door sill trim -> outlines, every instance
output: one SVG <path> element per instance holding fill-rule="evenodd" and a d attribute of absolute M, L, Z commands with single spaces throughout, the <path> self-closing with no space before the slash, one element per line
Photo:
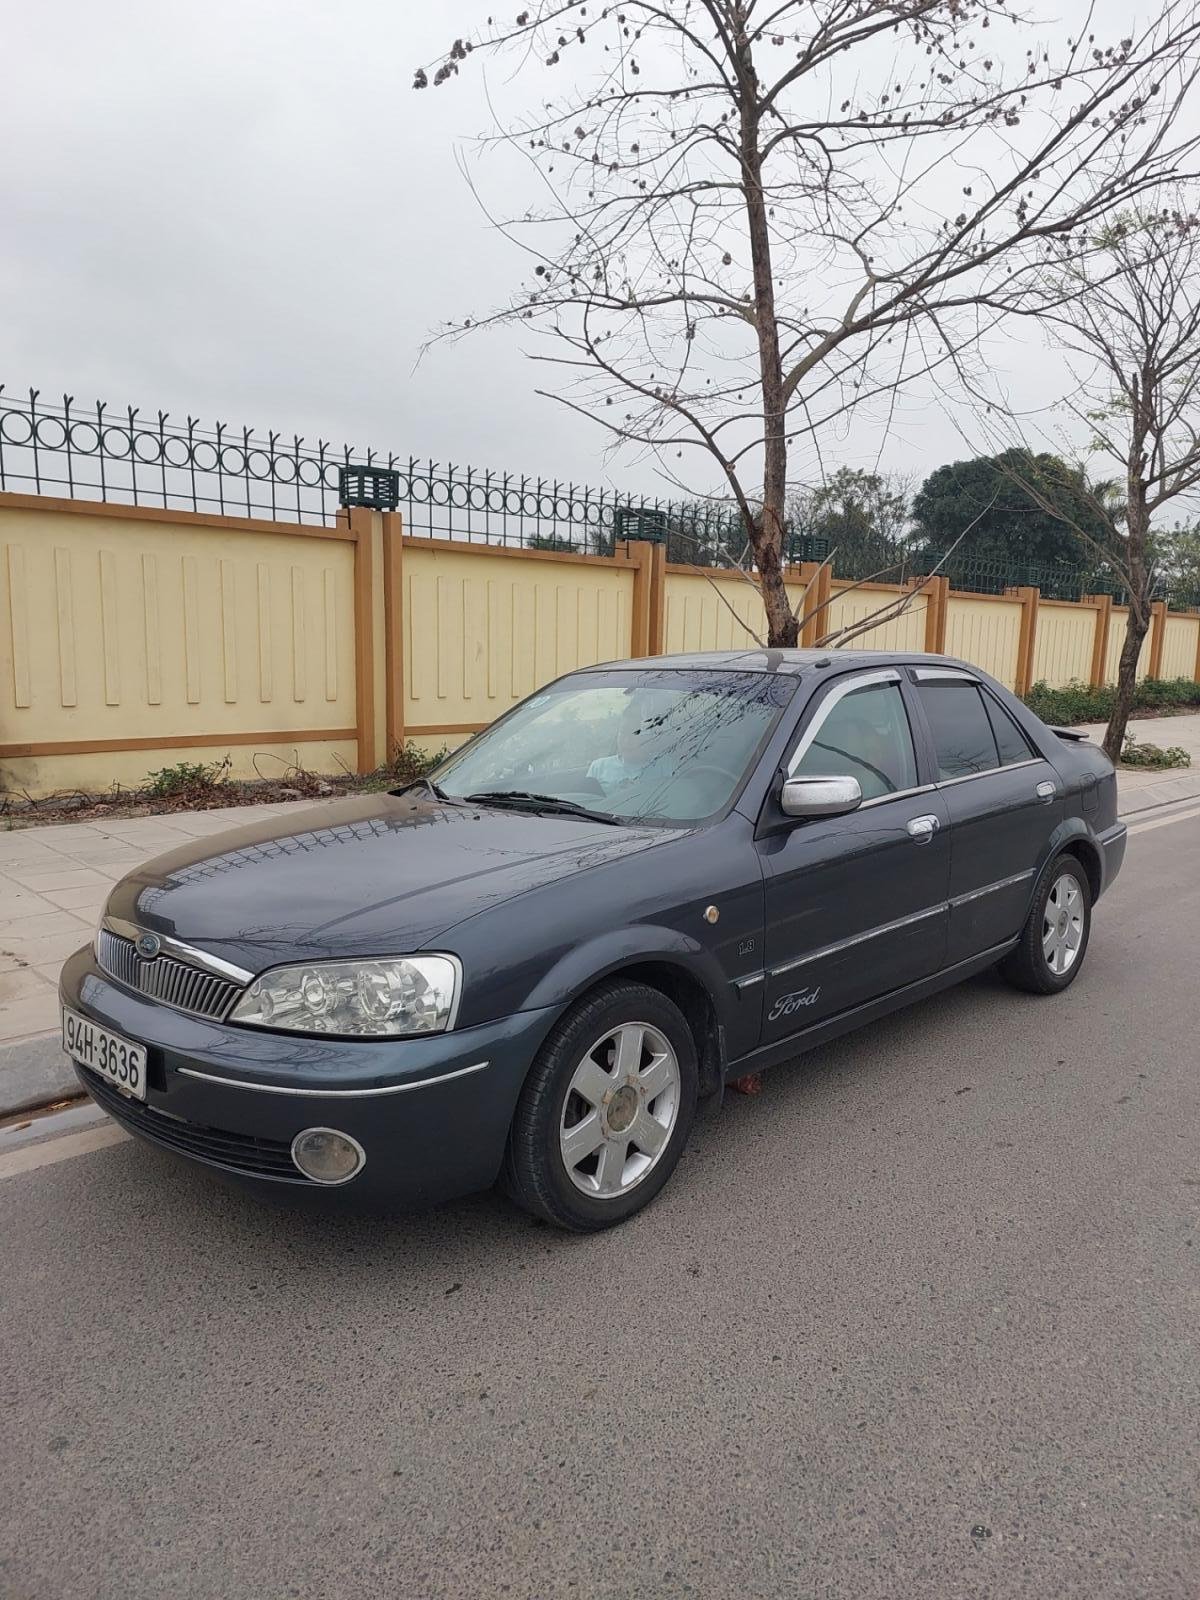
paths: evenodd
<path fill-rule="evenodd" d="M 954 985 L 995 964 L 1018 943 L 1018 935 L 928 977 L 920 979 L 838 1013 L 786 1038 L 764 1045 L 725 1066 L 725 1079 L 729 1080 L 791 1059 L 838 1036 Z"/>

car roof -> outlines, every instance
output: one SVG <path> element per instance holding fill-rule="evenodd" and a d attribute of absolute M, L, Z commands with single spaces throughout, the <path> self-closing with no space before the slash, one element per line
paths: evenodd
<path fill-rule="evenodd" d="M 757 648 L 742 650 L 694 652 L 645 657 L 598 664 L 593 670 L 645 669 L 703 671 L 739 671 L 799 676 L 836 665 L 840 669 L 862 666 L 883 666 L 899 664 L 945 664 L 976 671 L 966 663 L 947 656 L 924 653 L 820 648 L 775 649 Z"/>

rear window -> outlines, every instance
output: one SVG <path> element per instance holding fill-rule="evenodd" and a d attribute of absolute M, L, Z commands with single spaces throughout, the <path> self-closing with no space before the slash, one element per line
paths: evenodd
<path fill-rule="evenodd" d="M 1002 765 L 1016 764 L 1031 759 L 1035 754 L 1025 735 L 1005 709 L 998 704 L 986 691 L 981 691 Z"/>
<path fill-rule="evenodd" d="M 1000 763 L 996 738 L 980 691 L 975 684 L 967 682 L 930 682 L 917 685 L 917 692 L 932 732 L 940 781 L 970 776 L 995 769 Z"/>

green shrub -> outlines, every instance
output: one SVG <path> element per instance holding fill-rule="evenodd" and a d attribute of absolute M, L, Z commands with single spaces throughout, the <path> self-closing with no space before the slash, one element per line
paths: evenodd
<path fill-rule="evenodd" d="M 1043 681 L 1038 681 L 1025 697 L 1025 703 L 1044 721 L 1053 725 L 1069 726 L 1077 723 L 1107 721 L 1113 709 L 1115 690 L 1112 686 L 1093 687 L 1074 681 L 1061 688 L 1052 688 Z M 1145 679 L 1136 686 L 1132 711 L 1181 709 L 1200 706 L 1200 683 L 1186 678 L 1167 680 Z"/>
<path fill-rule="evenodd" d="M 428 774 L 445 758 L 448 752 L 445 745 L 435 752 L 429 753 L 406 741 L 393 751 L 387 769 L 391 777 L 398 783 L 412 782 Z"/>
<path fill-rule="evenodd" d="M 231 766 L 231 758 L 227 756 L 219 763 L 191 763 L 183 762 L 148 773 L 142 788 L 146 795 L 155 800 L 182 800 L 195 801 L 207 798 L 227 779 Z"/>
<path fill-rule="evenodd" d="M 428 753 L 412 743 L 406 742 L 394 748 L 387 763 L 375 772 L 360 780 L 357 786 L 369 791 L 378 791 L 396 789 L 415 782 L 433 770 L 448 754 L 447 748 L 443 747 L 432 753 Z"/>
<path fill-rule="evenodd" d="M 1173 768 L 1188 767 L 1192 764 L 1190 754 L 1181 747 L 1175 746 L 1163 748 L 1150 743 L 1138 743 L 1128 736 L 1121 753 L 1121 760 L 1124 765 L 1148 768 Z"/>

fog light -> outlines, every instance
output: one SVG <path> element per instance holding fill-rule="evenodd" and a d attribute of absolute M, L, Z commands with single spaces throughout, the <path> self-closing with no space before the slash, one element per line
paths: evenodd
<path fill-rule="evenodd" d="M 299 1170 L 314 1182 L 327 1185 L 343 1184 L 355 1177 L 365 1163 L 365 1152 L 359 1143 L 350 1136 L 333 1129 L 317 1127 L 304 1130 L 295 1137 L 291 1146 L 292 1159 Z"/>

